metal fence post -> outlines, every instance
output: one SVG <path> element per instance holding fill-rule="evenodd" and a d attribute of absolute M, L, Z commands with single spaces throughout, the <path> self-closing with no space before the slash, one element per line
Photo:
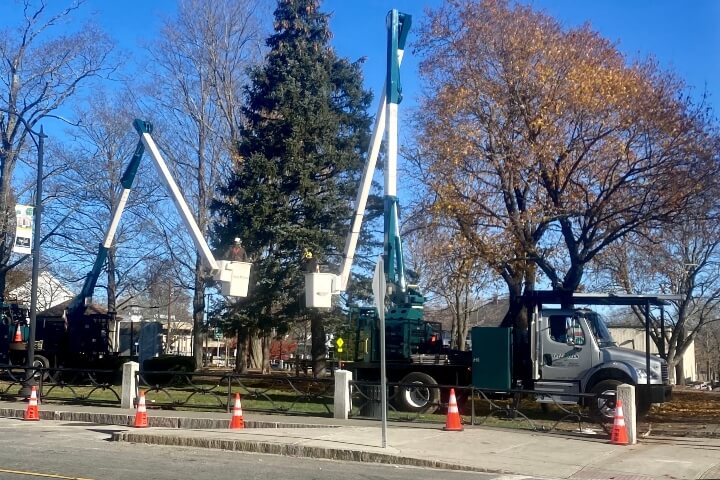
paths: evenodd
<path fill-rule="evenodd" d="M 470 397 L 471 407 L 471 425 L 475 425 L 475 407 L 474 400 L 475 390 L 474 386 L 471 386 L 471 393 Z"/>

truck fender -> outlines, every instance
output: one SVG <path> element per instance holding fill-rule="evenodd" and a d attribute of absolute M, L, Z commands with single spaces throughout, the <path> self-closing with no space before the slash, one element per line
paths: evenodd
<path fill-rule="evenodd" d="M 598 383 L 604 380 L 613 379 L 634 385 L 637 385 L 637 374 L 633 368 L 626 364 L 621 362 L 610 362 L 599 365 L 588 371 L 581 382 L 583 392 L 588 392 Z"/>

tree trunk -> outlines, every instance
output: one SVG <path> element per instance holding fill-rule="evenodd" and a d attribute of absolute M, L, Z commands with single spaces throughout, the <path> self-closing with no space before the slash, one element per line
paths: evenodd
<path fill-rule="evenodd" d="M 675 357 L 675 353 L 674 349 L 670 349 L 666 360 L 668 365 L 669 382 L 672 384 L 677 384 L 676 365 Z"/>
<path fill-rule="evenodd" d="M 248 343 L 249 337 L 246 328 L 240 328 L 237 334 L 235 372 L 241 374 L 247 373 L 248 369 Z"/>
<path fill-rule="evenodd" d="M 684 370 L 684 360 L 682 356 L 680 356 L 674 368 L 675 371 L 676 385 L 686 385 Z"/>
<path fill-rule="evenodd" d="M 508 301 L 508 311 L 501 324 L 501 327 L 509 328 L 513 327 L 513 365 L 518 366 L 513 375 L 517 379 L 522 380 L 523 385 L 531 381 L 532 367 L 530 360 L 530 347 L 528 327 L 529 325 L 529 313 L 522 299 L 523 291 L 524 286 L 526 292 L 534 288 L 534 282 L 522 273 L 514 272 L 513 276 L 507 275 L 503 275 L 508 287 L 509 294 Z"/>
<path fill-rule="evenodd" d="M 685 385 L 684 362 L 684 349 L 682 349 L 676 353 L 677 362 L 675 366 L 677 385 Z M 678 331 L 676 345 L 676 349 L 684 345 L 686 338 L 684 326 L 679 326 Z"/>
<path fill-rule="evenodd" d="M 528 326 L 528 312 L 522 300 L 522 283 L 518 283 L 514 285 L 508 284 L 509 293 L 508 302 L 508 310 L 500 326 L 503 327 L 513 327 L 522 330 L 527 330 Z"/>
<path fill-rule="evenodd" d="M 0 303 L 4 303 L 5 299 L 5 293 L 6 284 L 7 272 L 9 271 L 4 268 L 0 268 Z"/>
<path fill-rule="evenodd" d="M 203 364 L 203 329 L 205 306 L 205 300 L 204 291 L 205 284 L 202 271 L 202 261 L 200 255 L 197 255 L 196 259 L 194 285 L 193 304 L 193 338 L 192 342 L 193 354 L 197 368 L 200 368 Z"/>
<path fill-rule="evenodd" d="M 262 371 L 262 340 L 258 333 L 255 332 L 250 335 L 249 340 L 250 347 L 249 350 L 250 368 Z"/>
<path fill-rule="evenodd" d="M 262 338 L 262 374 L 270 374 L 270 355 L 271 357 L 270 351 L 271 337 L 269 334 L 265 334 Z"/>
<path fill-rule="evenodd" d="M 321 315 L 316 312 L 310 312 L 311 322 L 311 350 L 313 373 L 313 377 L 317 378 L 318 377 L 324 376 L 326 369 L 326 359 L 327 349 L 325 343 L 326 339 L 323 320 Z"/>

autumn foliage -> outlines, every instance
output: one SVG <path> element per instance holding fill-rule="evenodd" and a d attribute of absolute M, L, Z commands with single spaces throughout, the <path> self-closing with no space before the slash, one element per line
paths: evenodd
<path fill-rule="evenodd" d="M 665 223 L 691 205 L 696 195 L 707 187 L 702 180 L 715 171 L 718 142 L 706 111 L 683 96 L 684 85 L 672 75 L 661 71 L 652 60 L 629 62 L 616 47 L 587 26 L 567 30 L 551 17 L 528 7 L 499 0 L 457 1 L 430 12 L 417 47 L 423 56 L 421 67 L 425 93 L 416 115 L 418 160 L 428 192 L 425 209 L 432 213 L 436 225 L 457 231 L 467 240 L 468 249 L 491 265 L 507 282 L 513 294 L 534 286 L 536 266 L 554 289 L 574 290 L 579 287 L 586 265 L 607 246 L 643 225 Z"/>

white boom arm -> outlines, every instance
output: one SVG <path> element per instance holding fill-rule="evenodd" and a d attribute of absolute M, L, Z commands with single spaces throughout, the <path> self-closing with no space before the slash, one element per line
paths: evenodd
<path fill-rule="evenodd" d="M 156 167 L 162 178 L 186 226 L 190 232 L 197 249 L 201 252 L 204 262 L 214 279 L 220 282 L 222 294 L 227 296 L 242 297 L 247 296 L 248 287 L 251 264 L 247 262 L 235 261 L 216 261 L 189 208 L 182 195 L 154 141 L 148 132 L 141 132 L 142 141 L 152 157 Z"/>
<path fill-rule="evenodd" d="M 193 238 L 194 243 L 202 255 L 205 264 L 212 275 L 216 275 L 219 270 L 219 267 L 187 204 L 171 174 L 154 141 L 149 133 L 141 133 L 142 140 L 150 154 L 161 177 L 168 191 L 171 195 L 176 207 Z"/>

